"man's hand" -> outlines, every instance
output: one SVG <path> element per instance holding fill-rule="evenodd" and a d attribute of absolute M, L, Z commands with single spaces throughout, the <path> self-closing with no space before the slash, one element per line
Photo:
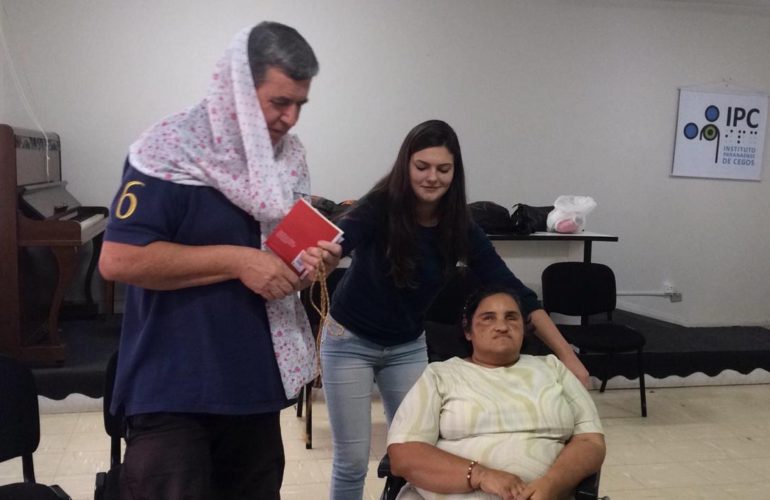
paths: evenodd
<path fill-rule="evenodd" d="M 267 300 L 280 299 L 298 291 L 301 285 L 299 277 L 278 257 L 270 253 L 252 248 L 245 256 L 246 257 L 240 264 L 238 277 L 242 283 L 254 292 L 262 296 Z"/>

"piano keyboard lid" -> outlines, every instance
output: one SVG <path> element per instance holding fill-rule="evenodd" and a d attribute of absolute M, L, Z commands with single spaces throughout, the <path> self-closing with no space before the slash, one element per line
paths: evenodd
<path fill-rule="evenodd" d="M 27 186 L 20 188 L 22 193 L 21 196 L 22 211 L 29 212 L 27 215 L 38 219 L 48 219 L 52 218 L 56 215 L 62 215 L 72 212 L 74 213 L 81 204 L 66 189 L 66 182 L 55 182 L 41 185 Z M 66 216 L 60 218 L 66 220 Z"/>

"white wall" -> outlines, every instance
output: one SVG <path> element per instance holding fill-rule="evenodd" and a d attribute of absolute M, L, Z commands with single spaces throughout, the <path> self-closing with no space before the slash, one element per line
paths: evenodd
<path fill-rule="evenodd" d="M 514 203 L 549 204 L 560 194 L 590 194 L 600 205 L 589 218 L 589 230 L 620 235 L 620 242 L 594 244 L 594 259 L 615 268 L 620 290 L 654 290 L 670 279 L 683 294 L 683 302 L 673 304 L 662 298 L 625 298 L 621 307 L 685 325 L 770 324 L 770 184 L 767 180 L 770 147 L 765 147 L 765 181 L 756 182 L 671 178 L 678 86 L 727 82 L 734 86 L 770 91 L 770 6 L 766 0 L 698 1 L 650 0 L 499 0 L 493 1 L 429 0 L 229 1 L 185 0 L 114 2 L 35 0 L 0 0 L 2 24 L 30 99 L 44 127 L 62 134 L 65 176 L 74 195 L 85 204 L 107 205 L 117 188 L 127 146 L 150 124 L 201 99 L 212 67 L 235 31 L 266 18 L 293 24 L 315 48 L 322 67 L 297 130 L 307 146 L 315 193 L 337 200 L 359 197 L 388 169 L 406 132 L 416 123 L 433 117 L 447 119 L 460 134 L 468 173 L 470 200 L 488 199 L 510 207 Z M 3 60 L 0 122 L 32 127 L 7 77 Z"/>

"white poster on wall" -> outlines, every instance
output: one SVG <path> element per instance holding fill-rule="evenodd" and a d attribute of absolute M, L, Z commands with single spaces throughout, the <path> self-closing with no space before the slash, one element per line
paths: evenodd
<path fill-rule="evenodd" d="M 763 147 L 766 134 L 768 94 L 734 91 L 729 89 L 707 90 L 680 88 L 679 104 L 672 175 L 676 176 L 760 180 L 763 160 Z"/>

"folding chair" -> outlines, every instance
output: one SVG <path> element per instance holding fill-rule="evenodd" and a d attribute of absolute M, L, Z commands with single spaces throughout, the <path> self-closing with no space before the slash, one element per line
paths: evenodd
<path fill-rule="evenodd" d="M 639 380 L 641 411 L 643 417 L 647 417 L 644 371 L 644 362 L 643 349 L 647 340 L 641 333 L 629 327 L 612 321 L 612 313 L 616 307 L 616 282 L 614 272 L 605 264 L 578 262 L 560 262 L 548 266 L 542 273 L 543 303 L 546 312 L 581 317 L 581 325 L 558 325 L 559 329 L 567 340 L 579 349 L 581 358 L 590 353 L 604 354 L 604 362 L 600 392 L 604 392 L 609 377 L 611 365 L 614 356 L 620 353 L 635 352 L 637 359 L 637 373 Z M 596 314 L 606 314 L 606 322 L 590 323 L 589 317 Z"/>
<path fill-rule="evenodd" d="M 34 469 L 33 454 L 39 445 L 40 437 L 40 421 L 37 388 L 32 374 L 28 367 L 13 359 L 0 356 L 0 463 L 20 456 L 22 463 L 23 482 L 0 486 L 0 500 L 72 500 L 58 485 L 47 486 L 36 482 Z"/>

